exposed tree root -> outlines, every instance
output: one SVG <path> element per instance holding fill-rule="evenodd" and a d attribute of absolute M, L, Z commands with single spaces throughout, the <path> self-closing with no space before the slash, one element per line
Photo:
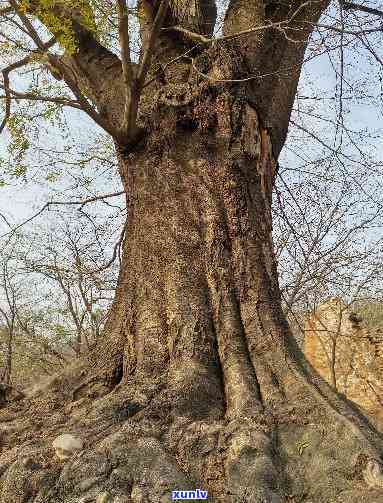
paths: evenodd
<path fill-rule="evenodd" d="M 49 414 L 38 412 L 36 399 L 34 404 L 22 400 L 1 411 L 0 503 L 97 502 L 163 503 L 171 501 L 172 491 L 208 490 L 208 501 L 219 503 L 304 503 L 343 503 L 354 501 L 377 503 L 383 498 L 383 479 L 380 460 L 372 455 L 377 451 L 350 424 L 333 415 L 313 401 L 294 403 L 248 417 L 231 419 L 224 417 L 218 409 L 210 417 L 207 411 L 200 411 L 200 418 L 179 414 L 179 407 L 173 407 L 172 392 L 158 379 L 139 383 L 129 382 L 95 401 L 85 398 L 72 402 L 57 404 Z M 52 440 L 64 431 L 79 435 L 86 443 L 84 451 L 65 462 L 57 460 L 51 447 Z M 29 413 L 33 406 L 33 418 Z"/>

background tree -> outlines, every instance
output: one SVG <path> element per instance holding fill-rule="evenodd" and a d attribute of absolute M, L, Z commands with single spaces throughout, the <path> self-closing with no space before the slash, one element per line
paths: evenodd
<path fill-rule="evenodd" d="M 2 322 L 4 338 L 3 346 L 5 346 L 4 351 L 4 356 L 2 376 L 2 381 L 7 385 L 9 385 L 11 381 L 13 354 L 13 349 L 16 327 L 17 305 L 19 298 L 20 285 L 17 285 L 15 276 L 17 276 L 17 272 L 12 267 L 12 259 L 10 255 L 6 253 L 2 261 L 1 288 L 3 296 L 0 312 L 2 318 Z"/>
<path fill-rule="evenodd" d="M 95 222 L 79 218 L 80 212 L 71 212 L 72 224 L 70 230 L 65 215 L 61 214 L 58 222 L 50 229 L 36 227 L 33 232 L 15 237 L 4 244 L 1 263 L 3 268 L 3 280 L 0 284 L 0 290 L 2 294 L 3 334 L 2 339 L 4 346 L 4 367 L 9 384 L 11 376 L 13 384 L 24 385 L 40 375 L 51 375 L 80 355 L 96 345 L 100 336 L 110 302 L 109 292 L 113 291 L 116 277 L 110 267 L 99 267 L 103 260 L 97 237 L 97 232 L 106 236 L 107 232 L 105 228 L 95 227 Z M 79 219 L 77 231 L 74 225 L 76 214 Z M 92 243 L 89 238 L 95 237 L 93 232 L 96 228 L 96 237 Z"/>
<path fill-rule="evenodd" d="M 340 6 L 341 26 L 320 21 L 328 2 L 263 3 L 234 0 L 227 3 L 221 37 L 212 38 L 217 12 L 213 1 L 140 1 L 137 6 L 138 25 L 129 22 L 131 11 L 123 0 L 116 2 L 116 11 L 108 10 L 108 2 L 9 2 L 3 11 L 8 28 L 5 32 L 13 61 L 4 70 L 5 116 L 19 160 L 18 173 L 23 172 L 25 118 L 11 116 L 14 100 L 37 100 L 81 109 L 112 137 L 126 199 L 127 219 L 116 295 L 105 327 L 105 339 L 77 369 L 62 375 L 63 389 L 52 388 L 45 398 L 45 414 L 55 399 L 61 403 L 83 397 L 97 384 L 99 400 L 95 402 L 93 412 L 109 404 L 124 408 L 124 432 L 121 438 L 108 438 L 110 456 L 127 471 L 128 486 L 116 481 L 112 492 L 129 492 L 132 499 L 168 501 L 172 489 L 207 486 L 213 501 L 279 502 L 297 499 L 321 502 L 378 498 L 382 488 L 381 460 L 382 439 L 360 412 L 320 379 L 303 356 L 291 334 L 282 309 L 272 235 L 272 193 L 278 171 L 278 158 L 284 144 L 305 54 L 314 27 L 364 38 L 381 30 L 375 22 L 381 12 L 345 3 Z M 61 95 L 44 95 L 44 89 L 24 92 L 11 87 L 8 74 L 28 64 L 37 72 L 43 66 L 56 78 Z M 81 488 L 63 483 L 41 489 L 38 498 L 68 499 Z M 369 13 L 369 26 L 345 26 L 344 9 Z M 3 480 L 2 500 L 14 498 L 16 464 Z M 103 6 L 119 40 L 100 34 L 105 16 Z M 136 25 L 140 35 L 140 54 L 135 60 L 131 46 L 136 37 L 128 28 Z M 129 447 L 130 458 L 118 456 L 122 441 Z M 16 42 L 8 27 L 18 27 L 20 35 Z M 103 424 L 98 433 L 106 437 L 109 431 Z M 363 476 L 372 491 L 357 482 Z M 24 473 L 25 495 L 31 491 Z M 15 61 L 15 52 L 27 54 Z"/>
<path fill-rule="evenodd" d="M 116 280 L 115 271 L 106 265 L 102 266 L 104 262 L 103 255 L 108 229 L 104 226 L 97 226 L 92 220 L 85 222 L 85 218 L 78 215 L 77 225 L 72 219 L 71 226 L 62 216 L 50 232 L 38 231 L 34 232 L 40 239 L 44 236 L 44 246 L 34 250 L 34 256 L 24 258 L 24 271 L 47 278 L 56 304 L 61 306 L 61 314 L 65 320 L 63 328 L 67 333 L 67 345 L 72 348 L 76 356 L 88 351 L 96 345 L 100 338 L 103 325 L 111 299 L 110 295 L 114 290 Z M 104 243 L 99 242 L 102 234 Z M 77 216 L 72 212 L 72 218 Z M 61 326 L 58 322 L 57 329 Z"/>
<path fill-rule="evenodd" d="M 375 204 L 366 204 L 365 196 L 358 188 L 354 189 L 354 181 L 352 177 L 342 174 L 340 168 L 337 176 L 341 189 L 322 193 L 317 178 L 328 175 L 328 165 L 326 161 L 315 168 L 318 176 L 310 183 L 305 175 L 300 182 L 295 181 L 291 189 L 282 176 L 276 190 L 274 213 L 274 239 L 279 271 L 283 307 L 291 324 L 295 326 L 294 333 L 300 341 L 303 336 L 303 319 L 305 314 L 314 310 L 330 297 L 341 297 L 349 304 L 369 298 L 377 300 L 381 298 L 381 279 L 382 275 L 381 236 L 376 230 L 381 228 L 382 213 L 379 199 Z"/>

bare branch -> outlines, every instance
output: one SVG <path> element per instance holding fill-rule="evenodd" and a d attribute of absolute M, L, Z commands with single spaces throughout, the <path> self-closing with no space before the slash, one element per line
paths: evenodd
<path fill-rule="evenodd" d="M 112 256 L 110 260 L 104 265 L 97 269 L 90 272 L 90 274 L 95 274 L 103 271 L 110 267 L 114 262 L 118 254 L 125 236 L 126 230 L 126 224 L 125 224 L 122 230 L 119 238 L 117 242 L 114 246 Z"/>
<path fill-rule="evenodd" d="M 269 29 L 282 29 L 292 23 L 298 16 L 311 2 L 304 2 L 293 12 L 289 18 L 281 21 L 270 22 L 262 24 L 263 25 L 253 27 L 216 38 L 208 38 L 198 33 L 186 29 L 181 26 L 174 26 L 161 29 L 164 31 L 176 31 L 181 33 L 193 40 L 202 44 L 209 44 L 231 40 L 244 36 L 253 34 L 257 32 Z"/>
<path fill-rule="evenodd" d="M 201 34 L 194 32 L 191 31 L 181 26 L 171 26 L 173 27 L 162 28 L 162 31 L 175 31 L 179 32 L 183 34 L 191 40 L 204 44 L 209 44 L 216 40 L 217 39 L 208 38 Z"/>
<path fill-rule="evenodd" d="M 141 63 L 138 70 L 137 77 L 129 81 L 129 74 L 132 79 L 131 73 L 126 75 L 125 80 L 127 95 L 127 99 L 125 103 L 123 126 L 122 130 L 119 135 L 123 141 L 119 143 L 131 142 L 136 140 L 140 133 L 136 125 L 140 94 L 144 86 L 146 76 L 149 70 L 156 41 L 160 32 L 168 8 L 169 0 L 162 0 L 157 12 L 151 31 L 148 44 L 143 55 Z M 130 57 L 127 53 L 129 48 L 127 45 L 128 42 L 126 33 L 122 33 L 121 40 L 125 45 L 122 49 L 125 60 L 125 73 L 129 65 Z M 120 23 L 121 27 L 127 32 L 127 20 Z M 119 8 L 121 11 L 120 4 L 126 5 L 125 1 L 119 0 Z"/>
<path fill-rule="evenodd" d="M 96 196 L 86 199 L 82 201 L 76 201 L 66 203 L 68 204 L 81 204 L 79 210 L 83 210 L 82 209 L 86 204 L 97 201 L 98 200 L 103 200 L 107 198 L 114 197 L 121 195 L 125 193 L 125 191 L 120 191 L 115 193 L 100 195 L 101 196 Z"/>
<path fill-rule="evenodd" d="M 126 0 L 117 0 L 118 6 L 118 24 L 120 44 L 121 48 L 122 68 L 125 90 L 125 106 L 123 122 L 123 128 L 129 129 L 131 125 L 131 120 L 134 118 L 130 116 L 132 109 L 130 105 L 132 98 L 133 76 L 132 72 L 130 52 L 129 27 L 129 15 L 127 7 Z"/>
<path fill-rule="evenodd" d="M 9 73 L 16 69 L 26 65 L 30 62 L 32 56 L 28 55 L 20 60 L 11 64 L 2 70 L 3 80 L 3 86 L 5 93 L 5 98 L 6 102 L 5 107 L 5 115 L 3 120 L 0 125 L 0 135 L 5 127 L 10 116 L 11 112 L 11 97 L 9 85 Z"/>
<path fill-rule="evenodd" d="M 80 201 L 49 201 L 43 205 L 41 209 L 33 215 L 12 229 L 12 231 L 3 234 L 0 238 L 4 237 L 9 234 L 14 232 L 20 228 L 36 218 L 47 209 L 53 205 L 81 205 L 79 209 L 80 210 L 87 204 L 99 200 L 103 200 L 108 198 L 115 197 L 121 195 L 125 193 L 125 191 L 120 191 L 118 192 L 96 196 Z"/>
<path fill-rule="evenodd" d="M 340 0 L 340 3 L 344 10 L 356 10 L 377 16 L 383 18 L 383 11 L 377 9 L 362 5 L 351 2 Z"/>
<path fill-rule="evenodd" d="M 4 129 L 9 118 L 11 113 L 11 99 L 12 101 L 11 90 L 9 84 L 9 74 L 13 71 L 26 65 L 31 62 L 33 56 L 33 52 L 20 60 L 9 65 L 2 70 L 3 80 L 3 86 L 5 93 L 6 106 L 5 104 L 5 115 L 3 120 L 0 126 L 0 134 Z M 51 38 L 48 42 L 42 44 L 40 51 L 45 53 L 55 42 L 55 38 Z"/>
<path fill-rule="evenodd" d="M 342 34 L 358 36 L 371 33 L 381 32 L 383 31 L 383 27 L 379 27 L 366 29 L 362 29 L 357 31 L 349 30 L 333 25 L 327 25 L 319 23 L 311 24 L 313 23 L 307 23 L 318 28 L 321 28 L 332 31 Z"/>
<path fill-rule="evenodd" d="M 240 31 L 227 35 L 216 38 L 208 38 L 198 33 L 192 32 L 180 26 L 175 26 L 162 29 L 165 31 L 176 31 L 182 33 L 190 39 L 200 43 L 206 45 L 224 41 L 232 40 L 239 37 L 253 34 L 257 32 L 266 30 L 267 29 L 279 27 L 286 24 L 290 21 L 286 20 L 286 21 L 267 24 Z"/>
<path fill-rule="evenodd" d="M 10 6 L 6 6 L 8 7 L 4 7 L 0 9 L 0 15 L 6 15 L 11 13 L 14 12 L 14 8 Z"/>
<path fill-rule="evenodd" d="M 150 66 L 151 60 L 154 50 L 155 43 L 157 39 L 164 21 L 169 4 L 169 0 L 162 0 L 157 12 L 152 28 L 147 47 L 146 48 L 138 71 L 137 82 L 137 86 L 139 91 L 141 91 L 145 81 L 146 76 L 148 72 Z"/>
<path fill-rule="evenodd" d="M 13 228 L 12 227 L 8 220 L 3 213 L 0 213 L 0 216 L 4 221 L 9 228 Z"/>
<path fill-rule="evenodd" d="M 29 35 L 40 50 L 45 51 L 46 49 L 46 45 L 41 39 L 39 35 L 31 22 L 21 9 L 17 2 L 14 0 L 9 0 L 11 6 L 16 13 L 27 30 Z"/>
<path fill-rule="evenodd" d="M 61 97 L 49 97 L 33 93 L 22 93 L 9 88 L 10 95 L 12 96 L 8 96 L 8 99 L 15 100 L 24 99 L 32 101 L 50 102 L 79 109 L 83 109 L 77 101 L 76 101 Z M 0 99 L 7 99 L 6 95 L 0 96 Z M 0 88 L 4 88 L 5 86 L 0 84 Z"/>

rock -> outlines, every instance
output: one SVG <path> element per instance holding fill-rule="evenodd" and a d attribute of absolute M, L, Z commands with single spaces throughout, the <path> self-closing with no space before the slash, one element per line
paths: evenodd
<path fill-rule="evenodd" d="M 23 394 L 29 399 L 34 398 L 40 396 L 45 392 L 52 386 L 59 382 L 58 377 L 56 375 L 52 376 L 44 377 L 29 387 L 23 390 Z"/>
<path fill-rule="evenodd" d="M 137 485 L 135 485 L 132 490 L 131 493 L 131 498 L 134 503 L 144 503 L 145 499 L 145 495 L 142 488 L 141 488 Z"/>
<path fill-rule="evenodd" d="M 80 482 L 79 487 L 80 490 L 83 491 L 87 491 L 97 484 L 100 480 L 103 480 L 99 477 L 92 477 Z"/>
<path fill-rule="evenodd" d="M 335 375 L 338 392 L 342 394 L 349 400 L 354 402 L 372 417 L 378 429 L 382 428 L 379 423 L 383 424 L 383 409 L 381 403 L 383 395 L 383 340 L 378 330 L 360 325 L 361 317 L 355 313 L 339 298 L 333 298 L 322 304 L 314 311 L 306 316 L 305 323 L 304 352 L 307 359 L 324 379 L 331 383 L 333 378 L 328 358 L 335 358 Z"/>
<path fill-rule="evenodd" d="M 52 445 L 55 450 L 56 455 L 62 460 L 70 458 L 74 454 L 82 450 L 83 448 L 83 441 L 79 438 L 71 434 L 62 434 L 53 441 Z"/>
<path fill-rule="evenodd" d="M 367 464 L 366 468 L 363 474 L 365 480 L 369 488 L 383 488 L 383 475 L 381 466 L 379 462 L 375 460 L 369 460 Z"/>
<path fill-rule="evenodd" d="M 109 492 L 103 492 L 103 493 L 98 495 L 95 503 L 112 503 L 112 498 Z"/>
<path fill-rule="evenodd" d="M 83 414 L 83 412 L 82 408 L 90 403 L 89 399 L 84 397 L 76 401 L 72 402 L 67 405 L 66 406 L 64 410 L 66 415 L 72 415 L 74 416 L 78 414 Z"/>

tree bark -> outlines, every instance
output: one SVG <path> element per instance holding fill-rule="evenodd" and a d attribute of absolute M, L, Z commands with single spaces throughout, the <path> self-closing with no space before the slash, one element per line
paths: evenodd
<path fill-rule="evenodd" d="M 7 334 L 6 349 L 6 354 L 4 374 L 3 380 L 6 385 L 9 385 L 11 381 L 12 372 L 13 352 L 13 339 L 14 331 L 12 325 L 11 328 L 7 328 L 6 330 Z"/>
<path fill-rule="evenodd" d="M 158 95 L 150 114 L 150 136 L 132 153 L 117 145 L 120 173 L 127 195 L 128 215 L 121 268 L 115 300 L 106 328 L 107 342 L 90 360 L 97 377 L 112 388 L 135 390 L 130 396 L 152 396 L 142 415 L 168 435 L 167 444 L 186 473 L 209 489 L 215 501 L 288 502 L 289 491 L 297 497 L 301 482 L 316 503 L 332 501 L 353 485 L 344 483 L 344 477 L 359 477 L 372 459 L 380 476 L 381 438 L 361 413 L 321 379 L 306 361 L 293 338 L 282 311 L 272 239 L 271 205 L 273 185 L 277 167 L 271 138 L 250 100 L 235 88 L 228 91 L 223 85 L 200 83 L 194 87 L 182 84 L 170 86 Z M 308 476 L 296 473 L 302 470 L 302 461 L 285 455 L 296 441 L 299 454 L 306 446 L 306 434 L 314 444 L 320 429 L 324 444 L 332 442 L 337 428 L 342 430 L 336 446 L 347 451 L 349 459 L 343 477 L 330 475 L 331 456 L 324 450 L 322 472 L 312 460 L 306 461 Z M 205 425 L 206 429 L 200 436 L 201 445 L 211 439 L 213 425 L 220 434 L 230 436 L 223 443 L 223 453 L 213 449 L 206 464 L 185 450 L 181 441 L 175 448 L 176 425 L 184 422 L 189 425 Z M 346 462 L 340 451 L 337 455 L 339 466 Z M 318 482 L 312 481 L 319 469 Z"/>

